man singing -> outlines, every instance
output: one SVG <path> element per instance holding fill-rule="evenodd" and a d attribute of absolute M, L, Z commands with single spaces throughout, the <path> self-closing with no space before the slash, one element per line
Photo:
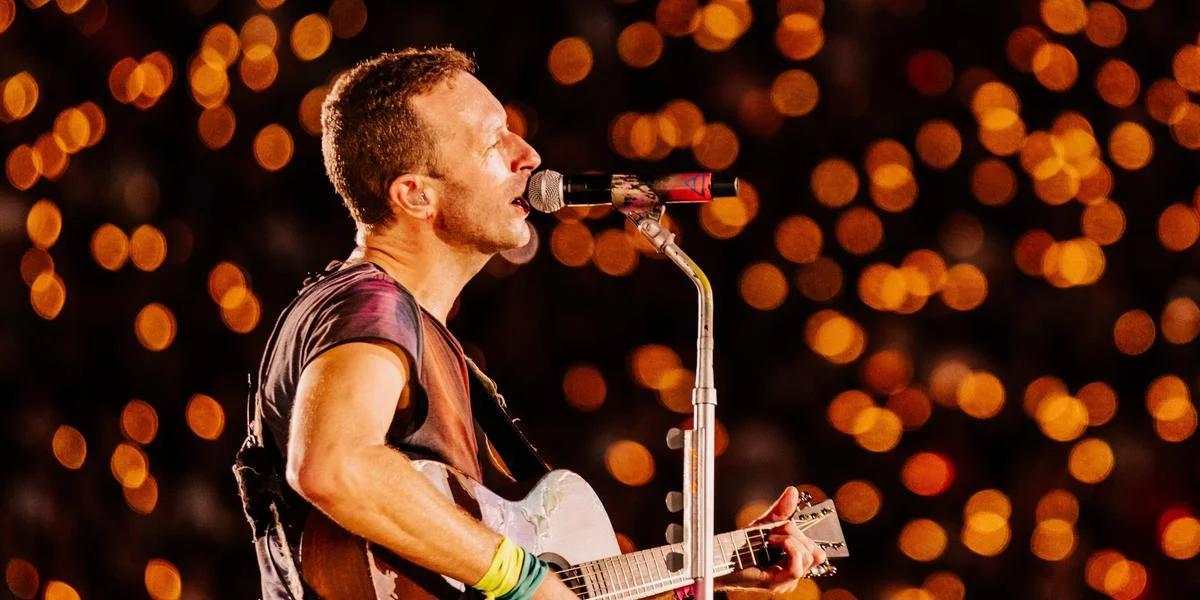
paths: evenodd
<path fill-rule="evenodd" d="M 313 597 L 296 572 L 300 533 L 313 507 L 335 524 L 416 566 L 466 584 L 467 597 L 552 599 L 576 597 L 540 560 L 489 529 L 438 492 L 410 461 L 433 458 L 482 482 L 488 447 L 472 410 L 471 371 L 460 345 L 444 324 L 454 302 L 467 282 L 498 252 L 523 246 L 529 239 L 524 189 L 541 157 L 524 139 L 507 129 L 504 107 L 474 75 L 475 62 L 455 49 L 444 47 L 386 53 L 359 64 L 337 79 L 322 109 L 322 150 L 328 175 L 357 225 L 356 246 L 349 257 L 308 282 L 279 318 L 261 363 L 254 404 L 271 468 L 282 477 L 270 517 L 247 501 L 258 544 L 264 599 Z M 792 524 L 774 530 L 769 542 L 787 553 L 770 569 L 749 568 L 726 577 L 718 584 L 787 591 L 826 554 Z M 464 593 L 444 585 L 435 589 L 426 579 L 400 576 L 398 598 L 460 597 Z M 796 488 L 788 488 L 762 521 L 784 520 L 797 506 Z M 517 575 L 496 576 L 505 567 Z"/>

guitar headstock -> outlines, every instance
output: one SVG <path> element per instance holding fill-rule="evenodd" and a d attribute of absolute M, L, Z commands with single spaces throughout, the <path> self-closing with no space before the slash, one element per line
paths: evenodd
<path fill-rule="evenodd" d="M 849 556 L 849 554 L 833 500 L 826 500 L 815 505 L 811 504 L 811 497 L 805 493 L 801 493 L 801 503 L 789 519 L 799 527 L 805 535 L 818 544 L 830 558 L 841 558 Z"/>

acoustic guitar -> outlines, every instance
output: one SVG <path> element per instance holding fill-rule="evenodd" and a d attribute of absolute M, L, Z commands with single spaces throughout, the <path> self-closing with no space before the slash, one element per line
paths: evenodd
<path fill-rule="evenodd" d="M 653 596 L 691 583 L 682 564 L 682 543 L 621 554 L 609 519 L 596 493 L 578 474 L 558 469 L 543 476 L 526 496 L 518 501 L 509 501 L 446 464 L 418 459 L 412 464 L 431 481 L 440 492 L 488 526 L 550 563 L 562 581 L 582 599 L 633 599 Z M 483 597 L 463 583 L 423 569 L 341 528 L 313 509 L 302 536 L 300 564 L 304 581 L 325 600 L 382 600 L 387 599 Z M 751 566 L 767 566 L 778 559 L 780 550 L 767 547 L 767 534 L 784 521 L 727 532 L 714 537 L 714 572 L 717 577 Z M 832 500 L 800 507 L 789 519 L 824 549 L 829 557 L 849 556 Z M 815 568 L 815 574 L 828 574 L 837 570 L 827 563 Z"/>

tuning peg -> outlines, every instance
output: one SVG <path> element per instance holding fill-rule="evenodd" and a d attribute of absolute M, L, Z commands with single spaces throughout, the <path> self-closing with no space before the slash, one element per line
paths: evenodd
<path fill-rule="evenodd" d="M 665 503 L 668 511 L 674 513 L 679 512 L 683 509 L 684 503 L 684 497 L 682 493 L 678 491 L 669 491 L 665 498 Z"/>
<path fill-rule="evenodd" d="M 684 445 L 684 432 L 679 428 L 671 428 L 668 432 L 666 438 L 666 442 L 669 449 L 676 450 L 682 449 Z"/>
<path fill-rule="evenodd" d="M 838 549 L 842 548 L 845 544 L 841 542 L 817 542 L 818 546 L 824 549 Z"/>
<path fill-rule="evenodd" d="M 806 506 L 811 507 L 812 496 L 807 492 L 800 492 L 799 496 L 798 501 Z"/>
<path fill-rule="evenodd" d="M 671 552 L 666 555 L 664 562 L 666 567 L 669 572 L 676 572 L 683 569 L 683 554 L 679 552 Z"/>
<path fill-rule="evenodd" d="M 665 537 L 668 544 L 674 544 L 681 543 L 683 539 L 683 529 L 681 525 L 672 523 L 665 529 Z"/>
<path fill-rule="evenodd" d="M 827 561 L 811 568 L 805 578 L 811 578 L 822 577 L 832 575 L 837 572 L 837 568 Z"/>

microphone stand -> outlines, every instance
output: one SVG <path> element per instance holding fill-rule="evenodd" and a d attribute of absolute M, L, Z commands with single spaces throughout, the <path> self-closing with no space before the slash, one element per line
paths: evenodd
<path fill-rule="evenodd" d="M 702 270 L 674 241 L 675 236 L 660 223 L 666 207 L 648 186 L 631 178 L 621 187 L 615 180 L 612 192 L 614 205 L 632 221 L 658 252 L 663 253 L 692 280 L 698 291 L 698 328 L 695 382 L 692 395 L 693 415 L 693 430 L 683 432 L 684 459 L 683 532 L 684 565 L 695 584 L 695 599 L 700 600 L 713 600 L 714 495 L 713 490 L 715 413 L 717 394 L 713 379 L 713 295 L 710 282 Z"/>

